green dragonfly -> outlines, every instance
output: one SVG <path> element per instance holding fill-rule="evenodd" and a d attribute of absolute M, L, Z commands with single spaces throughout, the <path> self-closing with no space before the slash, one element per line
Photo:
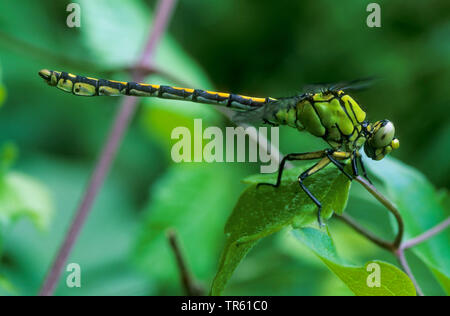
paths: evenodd
<path fill-rule="evenodd" d="M 329 145 L 327 149 L 315 152 L 293 153 L 286 155 L 282 160 L 279 167 L 277 180 L 276 184 L 262 183 L 258 185 L 280 186 L 284 167 L 287 161 L 306 160 L 320 160 L 298 176 L 298 184 L 318 207 L 318 221 L 321 226 L 321 212 L 322 204 L 304 184 L 305 179 L 321 170 L 331 163 L 335 165 L 341 172 L 351 180 L 359 175 L 358 164 L 359 164 L 364 177 L 368 178 L 361 157 L 360 151 L 363 147 L 367 156 L 375 160 L 381 160 L 394 149 L 399 148 L 400 142 L 395 136 L 395 128 L 393 123 L 388 120 L 378 121 L 372 124 L 366 120 L 366 114 L 357 101 L 343 90 L 353 89 L 357 82 L 338 84 L 319 89 L 315 89 L 293 97 L 277 98 L 268 97 L 260 98 L 228 93 L 161 85 L 98 79 L 76 75 L 70 73 L 43 69 L 38 73 L 49 85 L 79 96 L 119 96 L 124 95 L 142 97 L 155 97 L 167 99 L 173 99 L 219 105 L 236 110 L 235 121 L 258 121 L 274 125 L 287 125 L 321 138 Z M 351 174 L 343 168 L 349 160 L 352 167 Z"/>

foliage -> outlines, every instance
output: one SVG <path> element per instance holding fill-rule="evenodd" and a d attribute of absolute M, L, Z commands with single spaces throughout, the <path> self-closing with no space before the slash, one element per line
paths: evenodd
<path fill-rule="evenodd" d="M 204 118 L 204 127 L 213 125 L 223 127 L 227 124 L 215 109 L 206 105 L 145 99 L 121 147 L 119 155 L 69 260 L 80 263 L 83 273 L 82 289 L 68 289 L 62 276 L 56 295 L 128 294 L 145 295 L 182 294 L 174 259 L 165 239 L 166 228 L 177 228 L 187 263 L 196 278 L 209 286 L 219 265 L 212 292 L 219 295 L 227 284 L 226 294 L 257 295 L 321 295 L 414 294 L 409 281 L 395 266 L 395 258 L 364 240 L 347 227 L 330 218 L 332 207 L 337 212 L 345 211 L 380 235 L 390 237 L 394 234 L 382 207 L 358 185 L 353 185 L 347 202 L 348 183 L 331 167 L 309 179 L 311 190 L 332 201 L 324 204 L 324 218 L 328 218 L 329 232 L 304 226 L 315 222 L 315 208 L 299 189 L 296 178 L 303 166 L 287 172 L 283 187 L 277 190 L 266 187 L 255 188 L 255 183 L 265 179 L 274 183 L 274 175 L 249 177 L 246 190 L 238 181 L 256 172 L 255 164 L 173 164 L 170 158 L 171 130 L 176 126 L 192 127 L 192 118 Z M 395 154 L 398 159 L 367 164 L 371 174 L 379 180 L 375 184 L 397 204 L 405 220 L 407 237 L 414 237 L 448 217 L 449 152 L 450 122 L 448 118 L 450 59 L 447 38 L 449 33 L 448 0 L 434 0 L 432 4 L 415 1 L 408 3 L 381 1 L 383 25 L 380 29 L 366 28 L 366 3 L 319 1 L 259 1 L 258 5 L 245 1 L 179 1 L 168 32 L 156 50 L 154 65 L 159 72 L 145 79 L 150 83 L 184 85 L 189 87 L 273 97 L 296 94 L 304 84 L 348 80 L 374 75 L 384 78 L 378 85 L 355 95 L 367 111 L 369 120 L 388 118 L 394 122 L 402 145 Z M 0 88 L 0 145 L 5 146 L 0 164 L 0 203 L 1 241 L 0 282 L 1 294 L 35 294 L 66 232 L 114 115 L 119 98 L 76 98 L 44 85 L 36 73 L 41 68 L 57 69 L 84 75 L 122 80 L 130 79 L 124 70 L 135 61 L 144 44 L 151 24 L 155 1 L 81 0 L 82 28 L 66 27 L 66 1 L 0 1 L 0 58 L 2 69 Z M 449 288 L 448 253 L 449 236 L 447 231 L 412 249 L 411 267 L 426 294 L 444 295 Z M 280 149 L 283 153 L 315 150 L 325 148 L 321 141 L 292 129 L 282 128 Z M 365 279 L 367 263 L 379 263 L 388 275 L 384 281 L 395 279 L 399 282 L 384 283 L 381 289 L 358 288 L 348 277 Z M 224 222 L 231 211 L 226 230 L 223 235 Z M 430 276 L 432 272 L 446 292 Z"/>
<path fill-rule="evenodd" d="M 221 259 L 216 277 L 212 285 L 211 294 L 219 296 L 236 267 L 258 240 L 279 230 L 288 225 L 300 227 L 310 224 L 317 219 L 317 208 L 304 192 L 299 192 L 297 176 L 307 168 L 297 168 L 285 171 L 285 176 L 279 188 L 264 186 L 257 187 L 257 183 L 270 183 L 276 181 L 276 175 L 269 175 L 252 177 L 246 180 L 252 184 L 241 196 L 226 224 L 225 229 L 227 240 Z M 325 219 L 330 218 L 334 211 L 341 214 L 345 206 L 349 188 L 349 180 L 333 168 L 328 168 L 320 173 L 312 176 L 304 182 L 324 204 L 321 216 Z"/>
<path fill-rule="evenodd" d="M 235 175 L 225 168 L 207 164 L 174 165 L 152 188 L 152 198 L 145 211 L 143 222 L 142 231 L 137 243 L 136 256 L 145 271 L 161 281 L 177 284 L 178 274 L 173 255 L 170 251 L 166 237 L 166 232 L 168 228 L 176 229 L 184 247 L 187 262 L 192 265 L 194 274 L 202 280 L 209 280 L 214 273 L 219 250 L 217 246 L 223 240 L 223 228 L 226 217 L 233 205 L 237 190 L 220 190 L 225 185 L 231 185 Z M 194 217 L 196 223 L 188 224 Z"/>
<path fill-rule="evenodd" d="M 446 219 L 450 214 L 450 209 L 441 204 L 440 198 L 431 183 L 418 171 L 392 158 L 383 161 L 377 165 L 370 163 L 368 164 L 371 170 L 377 177 L 381 179 L 386 189 L 387 193 L 396 204 L 405 222 L 405 237 L 408 239 L 415 237 Z M 448 246 L 450 239 L 450 230 L 446 231 L 434 237 L 430 240 L 413 248 L 414 253 L 427 265 L 434 274 L 448 294 L 450 279 L 450 250 Z M 387 176 L 395 173 L 395 177 Z"/>
<path fill-rule="evenodd" d="M 388 263 L 376 260 L 368 262 L 362 267 L 358 267 L 352 266 L 346 263 L 338 256 L 333 242 L 330 236 L 323 232 L 309 228 L 294 230 L 294 235 L 302 242 L 308 246 L 323 262 L 323 263 L 345 283 L 355 295 L 362 296 L 416 296 L 416 291 L 413 284 L 406 274 L 396 267 Z M 374 286 L 370 287 L 367 284 L 371 271 L 367 268 L 372 264 L 376 264 L 381 272 L 380 287 Z"/>
<path fill-rule="evenodd" d="M 27 218 L 33 222 L 37 228 L 42 230 L 47 229 L 50 223 L 53 211 L 53 207 L 51 198 L 47 188 L 38 181 L 27 175 L 9 170 L 17 154 L 15 146 L 8 142 L 0 148 L 0 259 L 2 255 L 2 245 L 4 236 L 13 223 L 22 218 Z M 6 277 L 0 274 L 0 293 L 17 294 L 15 287 Z"/>
<path fill-rule="evenodd" d="M 221 259 L 216 277 L 212 285 L 211 294 L 220 296 L 237 266 L 254 245 L 262 238 L 279 230 L 288 225 L 300 228 L 311 223 L 316 218 L 313 212 L 316 208 L 304 192 L 299 192 L 297 177 L 305 168 L 296 168 L 286 171 L 280 189 L 256 187 L 257 183 L 272 182 L 276 180 L 275 175 L 267 176 L 256 175 L 246 181 L 253 184 L 241 196 L 225 227 L 227 241 Z M 397 268 L 385 262 L 373 260 L 359 268 L 345 264 L 337 255 L 330 236 L 322 232 L 306 228 L 295 230 L 294 235 L 315 252 L 330 270 L 334 273 L 357 295 L 415 295 L 414 286 L 407 276 Z M 368 164 L 375 174 L 385 180 L 384 184 L 401 211 L 406 224 L 406 238 L 410 238 L 446 219 L 444 210 L 432 185 L 417 171 L 391 158 L 386 158 L 383 162 L 381 168 L 373 163 Z M 324 171 L 315 175 L 307 185 L 326 206 L 324 210 L 324 217 L 329 218 L 333 213 L 342 214 L 346 204 L 349 186 L 349 181 L 333 167 L 329 167 Z M 413 249 L 430 268 L 446 291 L 448 288 L 447 263 L 449 255 L 446 247 L 449 241 L 448 231 Z M 379 264 L 383 273 L 383 286 L 379 288 L 371 288 L 364 286 L 367 275 L 366 266 L 374 262 Z M 397 222 L 392 219 L 394 231 L 397 227 Z M 399 193 L 395 190 L 407 190 Z M 397 177 L 389 176 L 393 174 Z M 414 230 L 415 226 L 420 226 Z"/>

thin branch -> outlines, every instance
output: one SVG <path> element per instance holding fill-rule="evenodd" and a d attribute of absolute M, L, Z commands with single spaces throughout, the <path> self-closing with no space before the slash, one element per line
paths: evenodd
<path fill-rule="evenodd" d="M 403 250 L 411 248 L 429 239 L 438 234 L 450 226 L 450 217 L 446 219 L 446 220 L 432 228 L 428 230 L 422 234 L 408 241 L 406 241 L 400 246 Z"/>
<path fill-rule="evenodd" d="M 398 224 L 398 228 L 397 235 L 392 245 L 393 245 L 394 249 L 398 249 L 402 241 L 404 232 L 404 225 L 403 220 L 399 212 L 395 206 L 385 197 L 371 184 L 367 180 L 360 176 L 359 176 L 354 179 L 364 186 L 369 193 L 370 193 L 381 203 L 393 214 Z"/>
<path fill-rule="evenodd" d="M 121 141 L 137 107 L 137 98 L 125 97 L 123 100 L 117 115 L 96 165 L 83 199 L 64 241 L 38 295 L 47 296 L 52 295 L 54 291 L 66 261 L 77 239 L 81 229 L 96 197 L 103 183 L 113 161 Z M 171 14 L 174 8 L 175 0 L 160 0 L 155 15 L 154 23 L 150 33 L 148 41 L 143 53 L 136 66 L 147 66 L 151 63 L 151 59 L 153 55 L 158 42 L 165 30 Z M 140 76 L 133 74 L 133 79 L 137 81 L 143 80 Z"/>
<path fill-rule="evenodd" d="M 399 248 L 401 244 L 403 238 L 404 230 L 404 224 L 401 216 L 399 212 L 395 206 L 371 184 L 365 179 L 362 177 L 358 176 L 354 179 L 364 186 L 369 193 L 370 193 L 380 202 L 393 214 L 396 219 L 398 226 L 398 231 L 395 239 L 392 243 L 381 239 L 372 233 L 361 226 L 352 219 L 344 214 L 344 215 L 338 217 L 349 225 L 353 228 L 358 232 L 366 237 L 381 247 L 390 251 L 393 252 Z"/>
<path fill-rule="evenodd" d="M 336 217 L 341 220 L 350 226 L 356 231 L 368 239 L 382 248 L 391 251 L 391 252 L 395 250 L 393 243 L 387 241 L 380 238 L 360 225 L 353 219 L 349 216 L 345 214 Z"/>
<path fill-rule="evenodd" d="M 387 242 L 379 238 L 358 224 L 349 217 L 345 216 L 338 217 L 358 232 L 376 244 L 383 248 L 391 251 L 397 258 L 402 268 L 414 284 L 416 291 L 419 296 L 424 296 L 424 295 L 407 262 L 404 251 L 405 250 L 425 241 L 446 229 L 450 224 L 450 217 L 443 222 L 415 238 L 403 243 L 402 242 L 404 231 L 404 224 L 401 216 L 396 207 L 379 192 L 376 188 L 363 178 L 358 176 L 356 180 L 361 184 L 379 201 L 393 214 L 397 221 L 398 225 L 398 232 L 395 241 L 392 243 Z"/>
<path fill-rule="evenodd" d="M 353 228 L 356 231 L 368 239 L 382 248 L 392 252 L 399 262 L 399 263 L 404 271 L 412 281 L 416 289 L 416 291 L 419 296 L 423 296 L 423 293 L 410 268 L 407 261 L 404 253 L 404 249 L 400 246 L 397 250 L 394 245 L 394 244 L 381 239 L 355 222 L 352 218 L 344 214 L 344 215 L 337 217 Z"/>
<path fill-rule="evenodd" d="M 410 268 L 405 256 L 403 249 L 398 249 L 398 250 L 394 252 L 400 264 L 405 272 L 411 280 L 416 290 L 418 296 L 424 296 L 424 295 L 421 289 Z"/>
<path fill-rule="evenodd" d="M 203 288 L 195 281 L 187 266 L 186 260 L 184 258 L 182 254 L 176 233 L 173 229 L 167 230 L 167 237 L 172 250 L 175 256 L 177 263 L 178 269 L 180 274 L 181 282 L 185 291 L 187 296 L 203 296 L 204 292 Z"/>

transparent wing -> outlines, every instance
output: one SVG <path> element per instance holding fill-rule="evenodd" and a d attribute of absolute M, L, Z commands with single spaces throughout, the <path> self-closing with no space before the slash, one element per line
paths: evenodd
<path fill-rule="evenodd" d="M 304 98 L 311 94 L 337 91 L 342 90 L 346 91 L 353 90 L 362 90 L 367 88 L 374 84 L 378 79 L 374 77 L 368 77 L 350 81 L 346 81 L 335 83 L 322 83 L 307 85 L 303 88 L 303 93 L 293 97 L 281 98 L 271 101 L 260 107 L 253 110 L 236 111 L 232 117 L 232 121 L 238 124 L 243 123 L 247 123 L 255 125 L 260 123 L 274 120 L 274 114 L 281 110 L 289 107 L 294 103 L 300 102 Z"/>
<path fill-rule="evenodd" d="M 289 107 L 289 102 L 286 101 L 290 98 L 285 98 L 283 99 L 279 99 L 271 101 L 260 107 L 254 110 L 242 111 L 237 112 L 233 115 L 232 119 L 236 124 L 243 123 L 256 124 L 268 121 L 272 121 L 275 113 L 282 109 Z"/>
<path fill-rule="evenodd" d="M 304 87 L 304 92 L 309 93 L 325 92 L 330 91 L 332 92 L 341 90 L 348 91 L 363 90 L 368 88 L 377 82 L 380 78 L 372 77 L 368 77 L 366 78 L 362 78 L 350 81 L 346 81 L 335 83 L 321 83 L 308 85 Z"/>

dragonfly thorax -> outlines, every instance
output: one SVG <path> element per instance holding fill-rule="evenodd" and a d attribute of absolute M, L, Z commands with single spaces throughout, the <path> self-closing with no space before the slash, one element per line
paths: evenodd
<path fill-rule="evenodd" d="M 377 122 L 372 125 L 366 121 L 366 114 L 357 101 L 343 91 L 324 91 L 312 94 L 308 93 L 291 98 L 279 99 L 267 108 L 272 110 L 267 111 L 266 121 L 278 124 L 294 127 L 301 131 L 306 131 L 325 140 L 332 148 L 349 152 L 358 151 L 364 146 L 367 155 L 373 159 L 379 160 L 399 145 L 398 140 L 394 138 L 395 129 L 392 123 L 386 120 Z"/>
<path fill-rule="evenodd" d="M 296 128 L 302 131 L 305 130 L 315 136 L 320 137 L 336 149 L 352 150 L 361 148 L 366 139 L 361 125 L 365 122 L 366 114 L 355 100 L 350 96 L 342 91 L 326 91 L 313 94 L 308 93 L 300 96 L 280 100 L 278 105 L 273 113 L 272 121 L 277 124 L 288 125 Z"/>

